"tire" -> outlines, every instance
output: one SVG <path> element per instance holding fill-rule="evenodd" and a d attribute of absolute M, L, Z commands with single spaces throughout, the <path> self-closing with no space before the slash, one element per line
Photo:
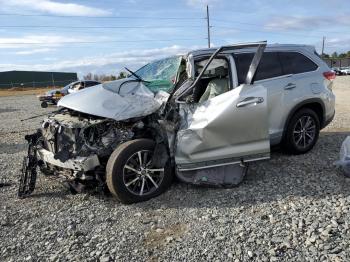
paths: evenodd
<path fill-rule="evenodd" d="M 47 108 L 48 107 L 48 103 L 45 101 L 44 100 L 41 104 L 41 108 Z"/>
<path fill-rule="evenodd" d="M 306 108 L 302 108 L 294 114 L 289 123 L 286 132 L 285 140 L 284 145 L 288 153 L 293 154 L 302 154 L 306 153 L 312 149 L 317 141 L 319 136 L 320 126 L 320 121 L 318 115 L 312 109 Z"/>
<path fill-rule="evenodd" d="M 107 187 L 112 194 L 124 204 L 129 204 L 148 200 L 165 192 L 172 182 L 174 174 L 170 163 L 170 157 L 167 161 L 164 167 L 152 167 L 151 161 L 155 147 L 155 141 L 148 139 L 138 139 L 129 141 L 121 145 L 113 152 L 108 161 L 106 169 L 106 175 Z M 141 155 L 141 162 L 145 162 L 140 164 L 139 155 Z M 162 168 L 164 171 L 160 171 Z"/>

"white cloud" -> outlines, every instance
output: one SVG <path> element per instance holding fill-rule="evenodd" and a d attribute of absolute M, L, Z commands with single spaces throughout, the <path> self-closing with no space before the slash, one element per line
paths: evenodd
<path fill-rule="evenodd" d="M 50 0 L 0 0 L 0 5 L 4 6 L 24 8 L 37 11 L 44 12 L 57 15 L 67 15 L 67 16 L 71 15 L 76 16 L 98 16 L 109 15 L 110 11 L 79 4 L 71 3 L 63 3 Z"/>
<path fill-rule="evenodd" d="M 275 17 L 264 25 L 265 29 L 270 30 L 281 30 L 281 31 L 293 29 L 306 29 L 306 27 L 318 27 L 325 21 L 321 18 L 317 17 L 301 17 L 293 16 L 295 17 L 289 16 L 283 16 L 279 17 Z"/>
<path fill-rule="evenodd" d="M 349 16 L 344 16 L 340 15 L 340 16 L 327 17 L 323 16 L 280 16 L 274 17 L 263 26 L 267 30 L 278 30 L 282 31 L 293 30 L 302 30 L 317 29 L 325 25 L 336 24 L 340 26 L 345 26 L 350 25 L 350 20 Z"/>
<path fill-rule="evenodd" d="M 150 61 L 173 55 L 184 54 L 188 51 L 200 47 L 195 47 L 187 48 L 175 45 L 170 47 L 129 51 L 112 53 L 100 56 L 92 56 L 82 57 L 81 59 L 63 60 L 58 60 L 53 63 L 41 64 L 0 64 L 0 71 L 17 70 L 26 70 L 49 71 L 72 71 L 77 72 L 81 75 L 88 73 L 86 72 L 99 73 L 112 73 L 116 74 L 119 70 L 123 69 L 123 66 L 127 66 L 132 69 L 136 69 Z"/>
<path fill-rule="evenodd" d="M 344 51 L 348 51 L 350 44 L 350 38 L 326 38 L 326 46 L 330 48 L 337 49 L 344 49 Z"/>
<path fill-rule="evenodd" d="M 39 49 L 33 49 L 21 51 L 14 52 L 15 55 L 29 55 L 42 53 L 46 53 L 51 52 L 57 49 L 47 48 L 41 48 Z"/>
<path fill-rule="evenodd" d="M 26 48 L 32 48 L 37 49 L 40 47 L 55 47 L 60 46 L 74 42 L 97 41 L 97 37 L 87 37 L 75 36 L 75 37 L 60 35 L 28 35 L 20 37 L 0 37 L 0 49 Z M 101 40 L 105 40 L 107 38 L 100 38 Z"/>
<path fill-rule="evenodd" d="M 154 60 L 173 55 L 185 54 L 190 50 L 204 47 L 195 46 L 190 48 L 175 45 L 169 47 L 128 51 L 122 52 L 117 52 L 99 56 L 87 56 L 80 59 L 46 61 L 49 63 L 33 64 L 0 64 L 0 71 L 17 70 L 55 71 L 69 71 L 76 72 L 81 76 L 89 72 L 101 74 L 117 74 L 119 71 L 124 70 L 124 65 L 132 69 L 136 69 L 149 62 Z M 44 57 L 41 61 L 45 61 Z"/>
<path fill-rule="evenodd" d="M 219 0 L 187 0 L 187 4 L 190 6 L 199 7 L 201 8 L 207 5 L 215 4 L 219 2 Z"/>

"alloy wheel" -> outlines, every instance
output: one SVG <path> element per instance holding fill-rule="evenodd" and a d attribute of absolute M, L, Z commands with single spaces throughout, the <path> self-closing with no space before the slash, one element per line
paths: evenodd
<path fill-rule="evenodd" d="M 153 168 L 152 163 L 153 152 L 149 150 L 142 150 L 133 154 L 126 162 L 123 168 L 123 180 L 124 184 L 129 192 L 135 195 L 140 196 L 144 196 L 150 194 L 158 189 L 164 177 L 164 168 Z"/>
<path fill-rule="evenodd" d="M 310 116 L 305 116 L 300 117 L 298 121 L 296 123 L 294 127 L 293 134 L 293 138 L 295 145 L 299 148 L 304 149 L 310 146 L 313 142 L 315 138 L 316 132 L 316 124 L 314 119 Z"/>

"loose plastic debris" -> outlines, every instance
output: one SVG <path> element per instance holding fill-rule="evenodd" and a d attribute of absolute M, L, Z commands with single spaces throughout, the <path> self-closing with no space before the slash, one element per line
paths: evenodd
<path fill-rule="evenodd" d="M 343 142 L 341 147 L 340 154 L 340 160 L 334 163 L 338 166 L 342 168 L 344 172 L 347 177 L 350 177 L 350 136 L 348 136 Z"/>

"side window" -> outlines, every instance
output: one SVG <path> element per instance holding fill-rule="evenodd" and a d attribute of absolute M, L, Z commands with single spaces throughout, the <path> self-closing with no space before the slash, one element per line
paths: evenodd
<path fill-rule="evenodd" d="M 270 78 L 277 77 L 283 75 L 282 68 L 279 60 L 278 53 L 274 52 L 267 52 L 265 53 L 264 53 L 261 60 L 256 73 L 255 78 L 256 81 Z"/>
<path fill-rule="evenodd" d="M 86 83 L 85 81 L 85 87 L 90 87 L 96 85 L 96 83 L 91 81 L 87 81 Z"/>
<path fill-rule="evenodd" d="M 75 90 L 79 90 L 80 84 L 80 82 L 77 82 L 79 83 L 74 83 L 76 84 L 72 85 L 71 89 Z"/>
<path fill-rule="evenodd" d="M 230 72 L 230 67 L 227 58 L 214 58 L 211 62 L 205 72 L 203 73 L 201 78 L 196 85 L 193 90 L 192 97 L 194 102 L 199 102 L 200 103 L 215 97 L 226 92 L 230 90 L 231 83 Z M 202 71 L 208 61 L 208 58 L 195 61 L 194 65 L 195 75 L 196 77 L 201 74 Z"/>
<path fill-rule="evenodd" d="M 255 77 L 255 81 L 271 78 L 283 75 L 281 65 L 277 53 L 273 52 L 265 52 L 262 57 L 259 65 L 257 69 Z M 240 54 L 234 54 L 235 61 L 237 70 L 238 82 L 240 84 L 244 83 L 252 60 L 254 55 L 253 53 L 244 53 Z"/>
<path fill-rule="evenodd" d="M 234 54 L 234 56 L 237 72 L 238 83 L 239 85 L 243 83 L 246 79 L 246 78 L 249 68 L 250 65 L 254 55 L 253 53 L 242 53 L 240 54 Z"/>
<path fill-rule="evenodd" d="M 315 63 L 308 58 L 301 54 L 296 52 L 280 52 L 279 55 L 280 59 L 283 69 L 284 74 L 295 74 L 313 71 L 315 71 L 318 67 Z"/>
<path fill-rule="evenodd" d="M 80 82 L 80 85 L 78 86 L 78 90 L 84 89 L 85 85 L 85 83 L 84 82 Z"/>

